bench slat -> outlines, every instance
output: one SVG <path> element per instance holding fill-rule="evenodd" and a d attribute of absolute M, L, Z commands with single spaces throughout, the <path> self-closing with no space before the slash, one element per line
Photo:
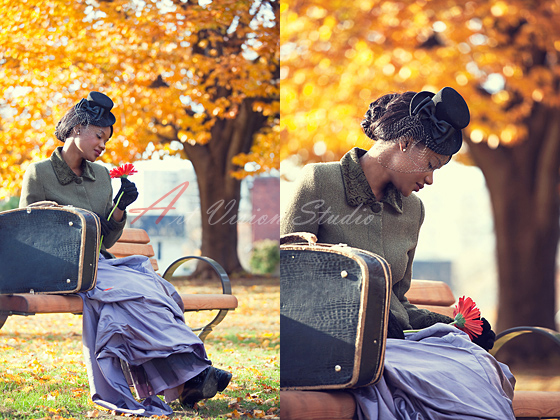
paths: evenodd
<path fill-rule="evenodd" d="M 183 295 L 182 293 L 181 297 L 185 306 L 185 311 L 211 310 L 214 309 L 233 309 L 237 308 L 238 304 L 237 298 L 235 296 L 226 294 L 193 294 Z"/>
<path fill-rule="evenodd" d="M 513 406 L 516 417 L 533 417 L 556 418 L 560 417 L 560 392 L 542 391 L 517 391 L 514 393 Z"/>
<path fill-rule="evenodd" d="M 142 255 L 152 257 L 155 255 L 152 245 L 148 244 L 128 243 L 117 242 L 114 246 L 107 250 L 118 258 L 133 255 Z"/>
<path fill-rule="evenodd" d="M 82 299 L 77 295 L 68 295 L 24 294 L 16 294 L 14 295 L 0 295 L 0 308 L 4 311 L 10 311 L 22 313 L 82 313 Z"/>
<path fill-rule="evenodd" d="M 449 286 L 445 283 L 440 281 L 422 280 L 413 280 L 411 283 L 411 288 L 406 294 L 406 296 L 411 303 L 415 305 L 449 306 L 455 304 L 455 298 Z"/>
<path fill-rule="evenodd" d="M 356 409 L 356 404 L 353 397 L 350 393 L 343 391 L 320 392 L 312 391 L 280 391 L 280 398 L 282 409 L 281 417 L 290 420 L 340 420 L 344 419 L 353 420 Z"/>
<path fill-rule="evenodd" d="M 450 306 L 442 306 L 422 305 L 417 305 L 418 308 L 426 309 L 430 311 L 445 315 L 451 317 L 453 317 L 453 310 L 454 308 Z"/>
<path fill-rule="evenodd" d="M 0 308 L 4 311 L 9 311 L 33 314 L 34 313 L 82 313 L 83 307 L 82 299 L 77 295 L 61 295 L 22 294 L 18 295 L 0 295 Z M 238 304 L 237 298 L 233 295 L 215 294 L 182 294 L 181 297 L 183 301 L 186 311 L 233 309 L 237 308 Z"/>
<path fill-rule="evenodd" d="M 142 229 L 130 228 L 125 228 L 120 238 L 119 237 L 119 242 L 132 243 L 146 244 L 150 242 L 150 238 L 146 231 Z"/>
<path fill-rule="evenodd" d="M 286 416 L 287 420 L 300 420 L 352 419 L 355 413 L 355 402 L 350 394 L 338 391 L 332 392 L 308 391 L 281 391 L 282 417 Z M 518 391 L 514 392 L 513 406 L 515 417 L 550 418 L 560 417 L 560 392 L 538 391 Z"/>

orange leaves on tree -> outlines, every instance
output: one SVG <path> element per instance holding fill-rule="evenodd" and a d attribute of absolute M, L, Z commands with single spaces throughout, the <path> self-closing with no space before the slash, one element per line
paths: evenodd
<path fill-rule="evenodd" d="M 115 102 L 114 112 L 117 118 L 114 135 L 103 161 L 137 160 L 148 148 L 160 156 L 177 153 L 194 143 L 206 144 L 214 139 L 209 135 L 218 121 L 237 117 L 240 104 L 258 101 L 268 105 L 262 109 L 265 116 L 279 106 L 277 69 L 279 64 L 277 1 L 267 0 L 262 2 L 214 1 L 204 6 L 190 3 L 183 7 L 171 3 L 165 6 L 151 1 L 139 3 L 128 0 L 95 3 L 33 2 L 24 5 L 18 2 L 3 2 L 0 9 L 5 17 L 5 31 L 0 35 L 2 67 L 0 74 L 2 125 L 0 132 L 0 175 L 4 181 L 0 191 L 0 198 L 17 194 L 28 162 L 47 157 L 59 143 L 53 136 L 56 123 L 68 109 L 91 90 L 99 90 L 109 95 Z M 251 156 L 258 164 L 263 154 L 269 162 L 268 152 L 258 147 Z M 264 130 L 278 125 L 278 118 L 271 118 L 261 125 Z M 271 164 L 265 163 L 256 172 L 270 168 Z"/>
<path fill-rule="evenodd" d="M 552 0 L 544 0 L 535 11 L 529 11 L 522 1 L 495 2 L 479 1 L 450 3 L 444 0 L 425 2 L 387 2 L 371 0 L 354 4 L 334 0 L 320 3 L 310 0 L 299 0 L 294 2 L 284 2 L 280 9 L 282 57 L 280 73 L 282 117 L 280 125 L 282 159 L 290 158 L 299 163 L 336 160 L 353 146 L 366 147 L 370 144 L 361 131 L 359 122 L 372 100 L 387 92 L 411 90 L 438 90 L 444 86 L 454 86 L 471 106 L 471 122 L 480 127 L 474 138 L 495 148 L 500 144 L 511 146 L 525 139 L 527 134 L 524 124 L 537 103 L 553 107 L 560 105 L 560 93 L 556 88 L 557 66 L 546 61 L 537 63 L 538 55 L 558 57 L 560 28 L 557 24 L 558 5 Z M 468 137 L 472 131 L 470 125 L 465 132 Z"/>

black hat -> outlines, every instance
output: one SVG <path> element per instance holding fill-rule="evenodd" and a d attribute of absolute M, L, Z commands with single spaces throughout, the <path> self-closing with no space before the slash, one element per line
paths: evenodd
<path fill-rule="evenodd" d="M 450 156 L 460 150 L 462 142 L 462 134 L 461 130 L 469 124 L 470 120 L 470 115 L 468 107 L 464 99 L 457 91 L 450 87 L 445 87 L 435 94 L 427 91 L 422 91 L 418 93 L 412 98 L 409 111 L 411 116 L 417 116 L 423 125 L 426 136 L 425 142 L 428 147 L 437 153 Z"/>
<path fill-rule="evenodd" d="M 82 99 L 75 107 L 76 112 L 86 117 L 88 124 L 89 124 L 101 127 L 108 127 L 114 125 L 116 121 L 115 116 L 110 112 L 114 105 L 113 101 L 106 95 L 99 92 L 93 91 L 88 94 L 87 99 Z"/>

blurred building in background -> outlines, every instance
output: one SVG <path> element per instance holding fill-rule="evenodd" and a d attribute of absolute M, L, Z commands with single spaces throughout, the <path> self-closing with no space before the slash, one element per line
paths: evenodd
<path fill-rule="evenodd" d="M 280 207 L 280 178 L 268 176 L 254 179 L 251 191 L 252 203 L 252 241 L 255 242 L 268 239 L 279 241 L 280 237 L 279 223 Z"/>

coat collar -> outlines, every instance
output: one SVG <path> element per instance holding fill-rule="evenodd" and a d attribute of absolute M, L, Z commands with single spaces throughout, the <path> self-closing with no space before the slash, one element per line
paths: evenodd
<path fill-rule="evenodd" d="M 351 206 L 356 207 L 362 204 L 367 205 L 373 208 L 379 207 L 379 203 L 371 189 L 362 168 L 359 159 L 368 151 L 358 148 L 353 148 L 343 156 L 340 162 L 345 190 L 347 203 Z M 390 205 L 399 213 L 403 214 L 402 205 L 402 195 L 391 182 L 386 188 L 385 195 L 381 201 Z"/>
<path fill-rule="evenodd" d="M 51 164 L 60 184 L 66 185 L 74 181 L 79 178 L 71 169 L 62 157 L 61 150 L 62 152 L 62 146 L 55 149 L 50 158 Z M 92 166 L 89 162 L 83 159 L 81 167 L 82 171 L 82 175 L 81 178 L 85 178 L 94 181 L 96 180 Z"/>

